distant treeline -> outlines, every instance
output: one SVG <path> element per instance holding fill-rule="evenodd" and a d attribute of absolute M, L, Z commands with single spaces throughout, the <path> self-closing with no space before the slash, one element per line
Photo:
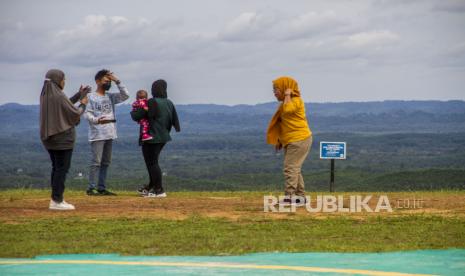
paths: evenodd
<path fill-rule="evenodd" d="M 344 141 L 348 143 L 348 159 L 336 161 L 336 185 L 338 190 L 374 190 L 463 189 L 465 183 L 465 103 L 460 101 L 438 102 L 391 102 L 324 104 L 308 103 L 307 108 L 310 124 L 315 136 L 311 153 L 303 168 L 308 190 L 327 190 L 329 161 L 319 159 L 319 141 L 325 140 Z M 182 132 L 173 134 L 173 140 L 162 154 L 161 161 L 169 190 L 270 190 L 281 189 L 283 184 L 282 169 L 282 153 L 276 155 L 271 146 L 265 144 L 265 128 L 276 107 L 276 103 L 251 106 L 181 105 L 177 107 L 181 118 Z M 38 133 L 38 106 L 0 105 L 0 187 L 48 187 L 49 165 L 48 157 L 39 140 Z M 138 127 L 128 116 L 129 105 L 118 106 L 118 139 L 114 147 L 114 157 L 110 172 L 110 185 L 123 189 L 133 189 L 147 182 L 145 168 L 137 141 Z M 85 188 L 90 150 L 87 141 L 87 123 L 84 119 L 78 127 L 78 142 L 75 148 L 68 186 L 79 188 Z"/>

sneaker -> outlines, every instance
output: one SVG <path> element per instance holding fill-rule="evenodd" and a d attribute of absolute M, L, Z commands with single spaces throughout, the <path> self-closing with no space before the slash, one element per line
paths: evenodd
<path fill-rule="evenodd" d="M 302 199 L 299 197 L 290 197 L 292 198 L 287 197 L 278 203 L 280 205 L 290 205 L 301 206 L 305 206 L 306 202 L 306 198 L 304 196 Z"/>
<path fill-rule="evenodd" d="M 142 196 L 146 195 L 150 192 L 149 191 L 145 186 L 140 188 L 136 191 Z"/>
<path fill-rule="evenodd" d="M 280 205 L 288 205 L 292 204 L 292 202 L 290 198 L 285 198 L 277 203 Z"/>
<path fill-rule="evenodd" d="M 86 194 L 89 196 L 92 196 L 99 195 L 97 191 L 93 188 L 90 188 L 86 190 Z"/>
<path fill-rule="evenodd" d="M 305 196 L 301 196 L 299 197 L 298 196 L 295 200 L 296 205 L 300 206 L 304 206 L 307 202 L 307 200 Z M 302 197 L 303 198 L 299 198 L 301 197 Z"/>
<path fill-rule="evenodd" d="M 158 193 L 149 192 L 148 194 L 142 196 L 144 197 L 155 198 L 155 197 L 158 198 L 163 198 L 167 197 L 167 194 L 164 192 L 160 193 L 156 194 Z"/>
<path fill-rule="evenodd" d="M 116 196 L 116 194 L 111 192 L 107 190 L 98 190 L 98 195 L 105 196 Z"/>
<path fill-rule="evenodd" d="M 68 203 L 64 201 L 58 203 L 53 200 L 51 200 L 49 205 L 49 209 L 52 210 L 75 210 L 75 209 L 74 205 Z"/>

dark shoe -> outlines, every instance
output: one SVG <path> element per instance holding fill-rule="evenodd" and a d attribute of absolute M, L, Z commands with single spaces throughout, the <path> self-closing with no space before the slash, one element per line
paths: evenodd
<path fill-rule="evenodd" d="M 149 192 L 149 190 L 147 186 L 145 186 L 140 188 L 136 191 L 142 196 L 147 195 Z"/>
<path fill-rule="evenodd" d="M 283 200 L 278 203 L 282 205 L 286 205 L 295 204 L 297 206 L 304 206 L 306 203 L 306 199 L 304 196 L 303 198 L 297 197 L 291 196 L 293 197 L 287 197 L 283 199 Z"/>
<path fill-rule="evenodd" d="M 89 196 L 95 196 L 100 194 L 93 188 L 91 188 L 86 190 L 86 194 Z"/>
<path fill-rule="evenodd" d="M 290 198 L 285 198 L 277 204 L 281 205 L 290 205 L 292 202 Z"/>
<path fill-rule="evenodd" d="M 98 193 L 99 195 L 104 196 L 116 196 L 116 194 L 111 192 L 107 190 L 99 190 Z"/>
<path fill-rule="evenodd" d="M 303 197 L 301 201 L 301 198 L 295 198 L 295 203 L 299 205 L 304 205 L 308 202 L 307 201 L 305 196 L 301 196 Z"/>

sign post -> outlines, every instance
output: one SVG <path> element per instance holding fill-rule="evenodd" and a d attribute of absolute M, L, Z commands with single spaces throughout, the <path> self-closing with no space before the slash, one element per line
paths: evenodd
<path fill-rule="evenodd" d="M 346 142 L 327 142 L 321 141 L 320 144 L 320 159 L 331 159 L 331 164 L 330 185 L 330 192 L 334 192 L 334 179 L 335 163 L 335 159 L 346 159 Z"/>
<path fill-rule="evenodd" d="M 334 192 L 334 174 L 335 164 L 335 160 L 333 159 L 331 159 L 331 168 L 330 185 L 330 192 Z"/>

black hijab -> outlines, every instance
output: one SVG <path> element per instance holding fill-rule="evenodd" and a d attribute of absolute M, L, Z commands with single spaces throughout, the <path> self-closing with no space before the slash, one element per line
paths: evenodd
<path fill-rule="evenodd" d="M 160 79 L 154 82 L 153 82 L 151 90 L 153 98 L 162 98 L 167 99 L 167 83 L 164 79 Z M 180 130 L 180 125 L 178 115 L 176 111 L 175 106 L 168 99 L 168 102 L 171 107 L 171 113 L 169 114 L 171 123 L 169 128 L 170 130 L 172 125 L 178 133 Z M 160 112 L 159 108 L 156 107 L 156 100 L 150 100 L 148 105 L 149 105 L 148 117 L 150 126 L 154 124 L 153 121 L 158 116 L 158 112 Z"/>
<path fill-rule="evenodd" d="M 152 94 L 153 97 L 158 98 L 167 98 L 167 83 L 165 80 L 161 79 L 158 80 L 154 82 L 153 82 L 151 90 Z"/>

